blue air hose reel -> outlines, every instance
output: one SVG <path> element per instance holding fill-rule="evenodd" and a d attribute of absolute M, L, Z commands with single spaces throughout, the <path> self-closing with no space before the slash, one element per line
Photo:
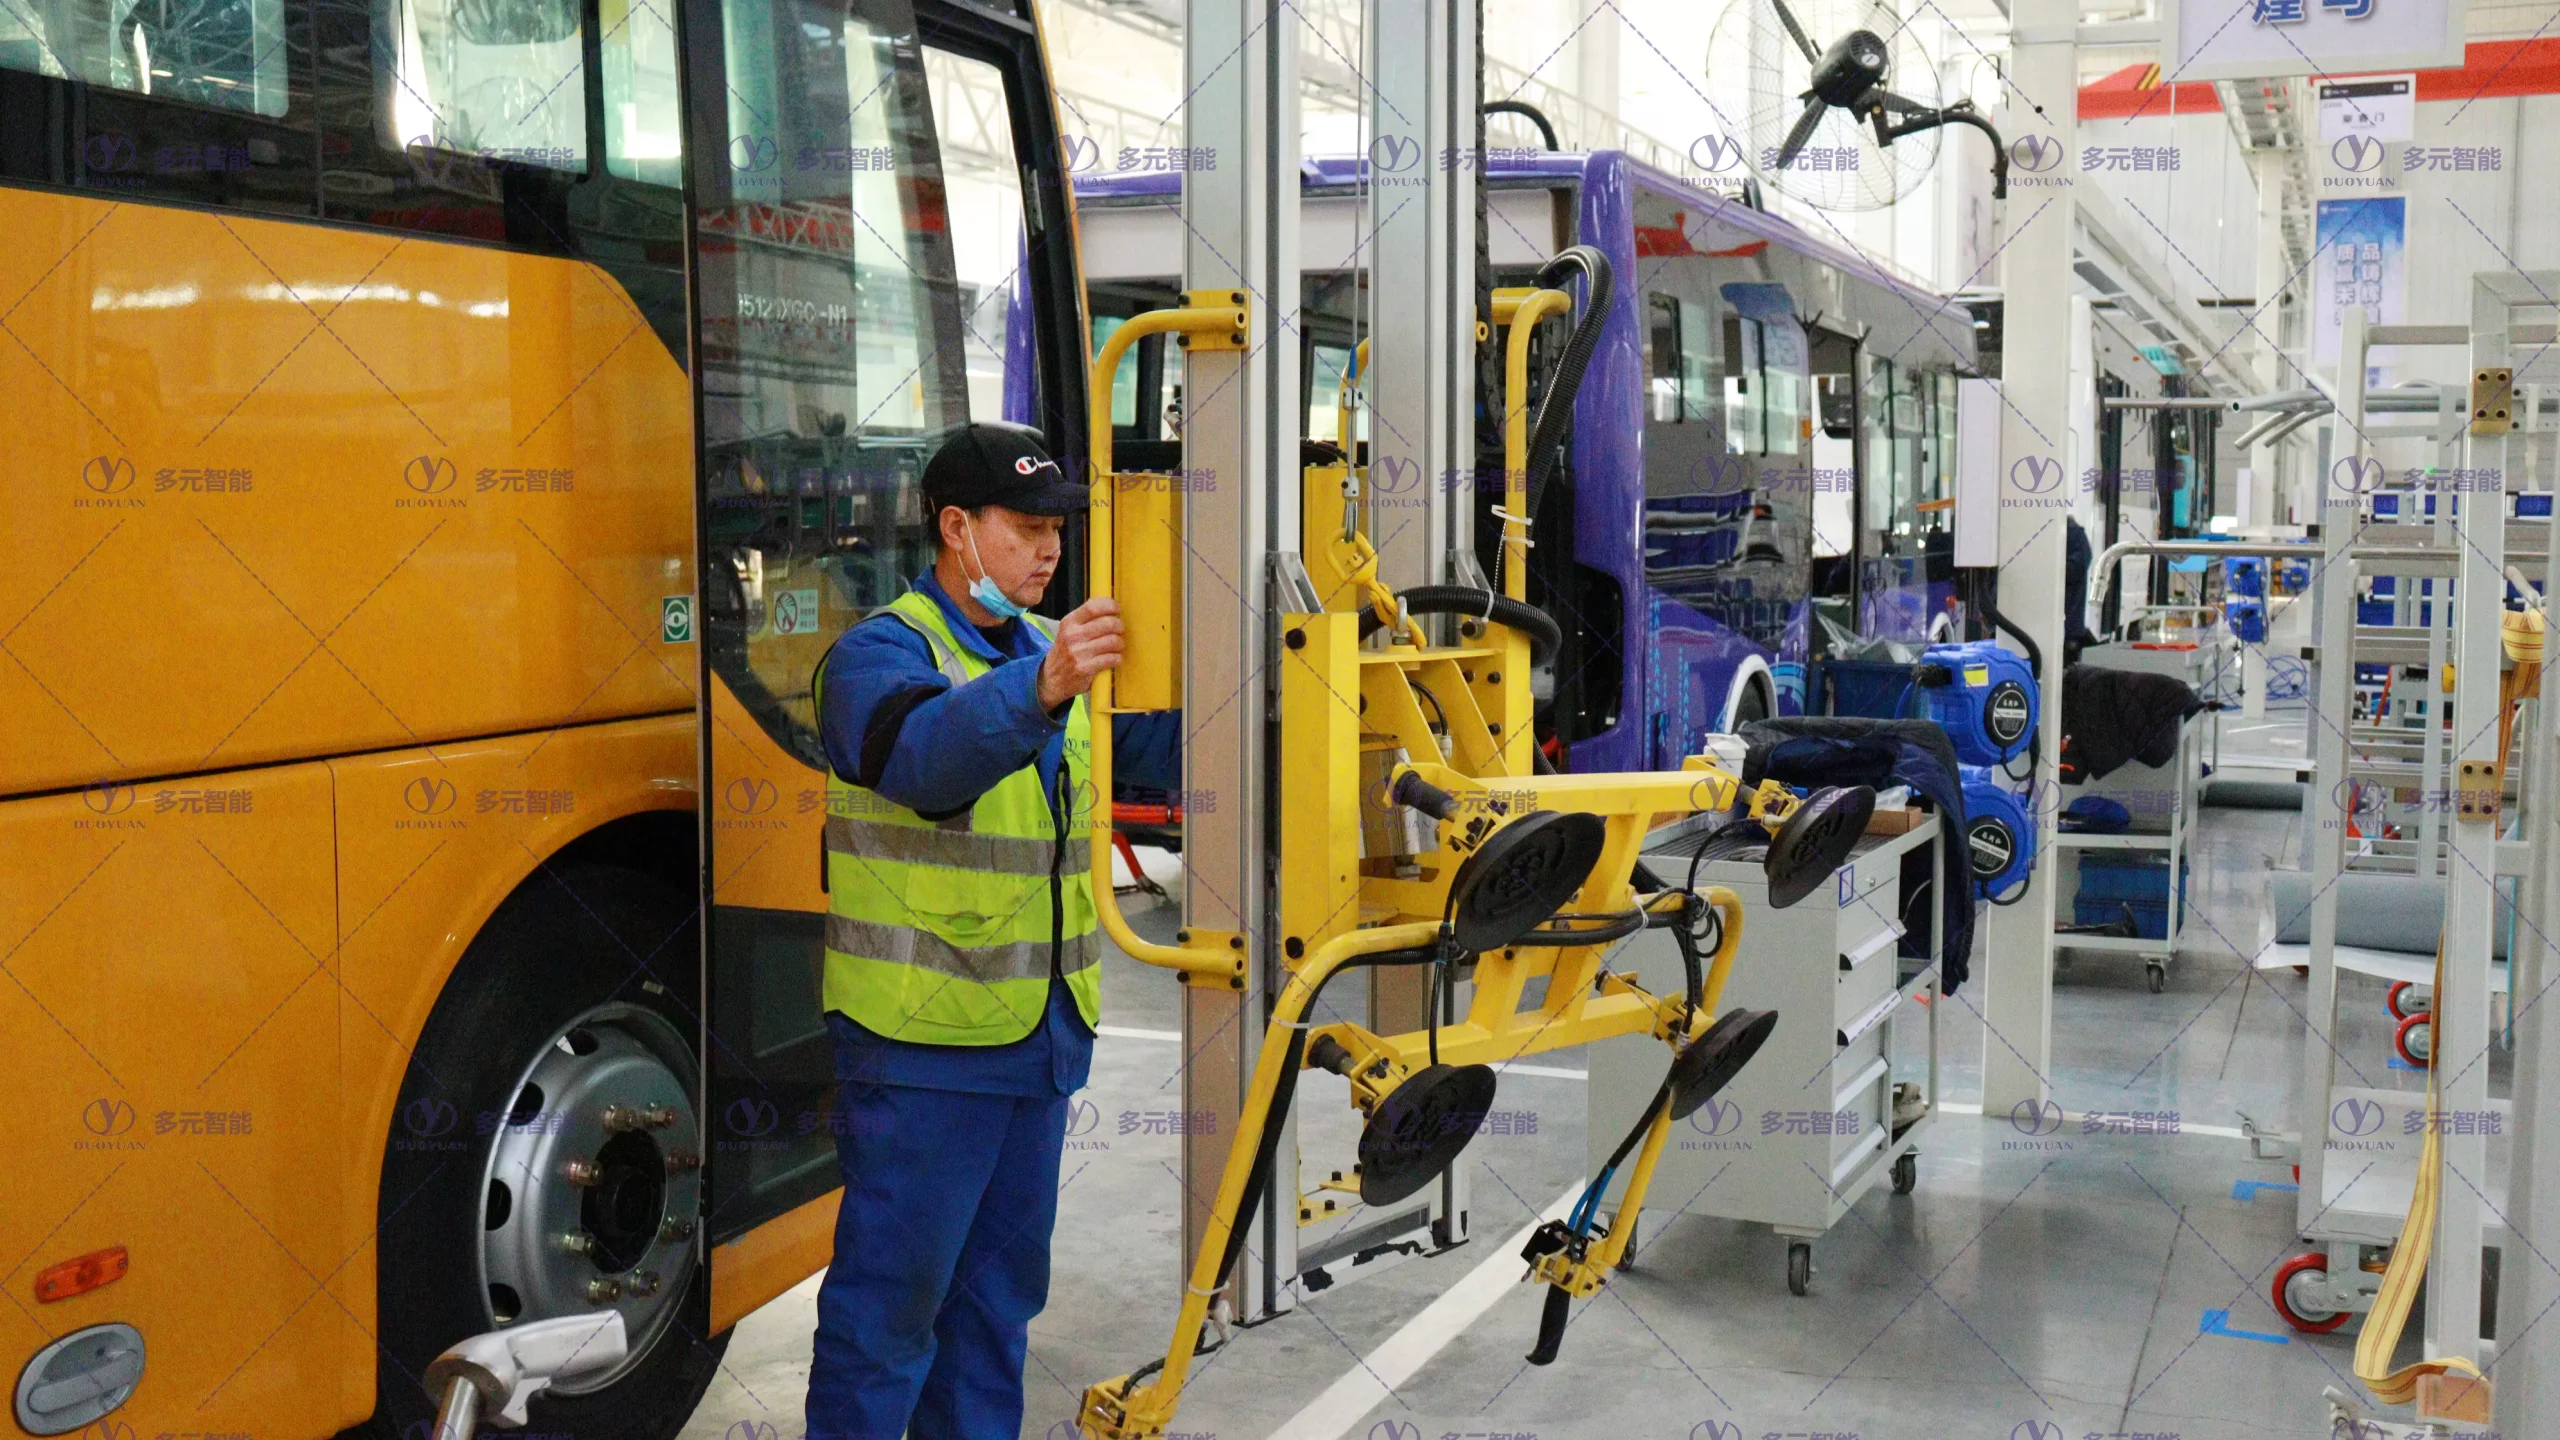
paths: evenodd
<path fill-rule="evenodd" d="M 2004 783 L 1996 770 L 1985 766 L 1958 766 L 1966 814 L 1964 829 L 1970 867 L 1979 893 L 1988 900 L 2005 895 L 2024 883 L 2035 862 L 2036 831 L 2034 820 L 2021 796 Z"/>
<path fill-rule="evenodd" d="M 1946 732 L 1961 763 L 1974 766 L 2001 766 L 2023 753 L 2039 717 L 2036 678 L 2026 662 L 1991 640 L 1931 646 L 1922 654 L 1915 681 L 1922 688 L 1928 716 Z"/>

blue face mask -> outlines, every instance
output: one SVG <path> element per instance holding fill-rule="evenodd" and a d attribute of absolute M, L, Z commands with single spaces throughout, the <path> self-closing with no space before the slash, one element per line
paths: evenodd
<path fill-rule="evenodd" d="M 1026 607 L 1015 603 L 998 588 L 987 574 L 975 545 L 974 526 L 969 525 L 969 535 L 972 557 L 981 573 L 970 585 L 970 597 L 996 617 L 999 622 L 1012 620 L 1026 613 Z"/>

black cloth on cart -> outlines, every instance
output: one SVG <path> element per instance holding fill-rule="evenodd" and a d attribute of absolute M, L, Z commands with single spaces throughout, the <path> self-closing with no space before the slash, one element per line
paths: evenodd
<path fill-rule="evenodd" d="M 1951 994 L 1967 979 L 1976 910 L 1965 831 L 1966 815 L 1955 753 L 1945 733 L 1932 721 L 1834 717 L 1786 717 L 1747 722 L 1737 731 L 1747 746 L 1742 778 L 1748 788 L 1767 778 L 1798 786 L 1907 786 L 1930 801 L 1940 818 L 1940 874 L 1930 888 L 1939 896 L 1943 940 L 1941 986 Z M 1909 927 L 1905 948 L 1925 952 L 1925 928 Z"/>
<path fill-rule="evenodd" d="M 2172 676 L 2142 671 L 2119 670 L 2084 664 L 2066 667 L 2063 689 L 2064 741 L 2060 765 L 2062 783 L 2073 785 L 2102 778 L 2131 761 L 2158 768 L 2175 760 L 2183 722 L 2211 706 L 2188 685 Z"/>

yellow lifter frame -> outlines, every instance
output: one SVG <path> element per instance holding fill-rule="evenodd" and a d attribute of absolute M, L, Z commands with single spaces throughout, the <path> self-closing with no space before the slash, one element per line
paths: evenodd
<path fill-rule="evenodd" d="M 1163 1361 L 1088 1389 L 1078 1423 L 1094 1440 L 1146 1440 L 1171 1422 L 1212 1298 L 1222 1284 L 1253 1172 L 1288 1066 L 1326 1052 L 1351 1079 L 1352 1102 L 1368 1116 L 1433 1056 L 1443 1065 L 1497 1065 L 1553 1049 L 1646 1032 L 1680 1051 L 1706 1031 L 1743 934 L 1742 906 L 1732 891 L 1709 886 L 1696 898 L 1716 911 L 1721 937 L 1704 972 L 1701 1009 L 1604 967 L 1605 944 L 1504 947 L 1474 956 L 1474 993 L 1466 1013 L 1429 1030 L 1382 1036 L 1354 1023 L 1309 1026 L 1308 1010 L 1327 979 L 1367 957 L 1439 945 L 1460 864 L 1503 828 L 1541 811 L 1582 812 L 1605 822 L 1606 842 L 1578 892 L 1550 925 L 1688 906 L 1684 889 L 1639 896 L 1630 879 L 1649 830 L 1700 811 L 1743 811 L 1773 831 L 1805 802 L 1774 782 L 1751 788 L 1703 755 L 1673 773 L 1534 774 L 1529 637 L 1489 619 L 1460 622 L 1461 645 L 1435 645 L 1376 574 L 1378 557 L 1360 523 L 1360 469 L 1349 463 L 1303 470 L 1304 559 L 1325 608 L 1282 617 L 1278 722 L 1278 871 L 1277 920 L 1288 977 L 1269 1005 L 1268 1030 Z M 1121 670 L 1098 677 L 1092 694 L 1093 888 L 1104 930 L 1131 957 L 1178 971 L 1183 982 L 1245 989 L 1250 982 L 1246 936 L 1191 927 L 1170 947 L 1137 937 L 1115 902 L 1111 861 L 1112 716 L 1180 706 L 1180 488 L 1114 472 L 1108 383 L 1092 387 L 1092 593 L 1118 597 L 1130 634 Z M 1530 538 L 1526 510 L 1529 342 L 1538 322 L 1573 310 L 1564 290 L 1497 290 L 1492 323 L 1507 330 L 1503 592 L 1523 601 Z M 1141 314 L 1115 329 L 1098 351 L 1092 374 L 1107 378 L 1138 339 L 1171 332 L 1188 349 L 1241 348 L 1248 331 L 1247 296 L 1224 290 L 1187 292 L 1180 307 Z M 1385 792 L 1411 774 L 1454 799 L 1427 849 L 1401 866 L 1363 857 L 1363 829 L 1397 808 Z M 1619 1259 L 1631 1227 L 1615 1227 L 1592 1244 L 1543 1254 L 1533 1274 L 1574 1297 L 1593 1294 Z M 1674 1114 L 1658 1106 L 1617 1209 L 1638 1210 Z M 1384 646 L 1363 648 L 1364 610 L 1387 632 Z M 1547 979 L 1541 1004 L 1521 1008 L 1530 981 Z M 1427 691 L 1439 713 L 1437 732 L 1416 698 Z"/>

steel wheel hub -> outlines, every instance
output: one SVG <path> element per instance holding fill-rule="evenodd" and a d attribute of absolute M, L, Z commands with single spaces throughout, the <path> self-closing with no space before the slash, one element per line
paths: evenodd
<path fill-rule="evenodd" d="M 695 1239 L 702 1210 L 703 1137 L 692 1097 L 680 1077 L 690 1047 L 665 1019 L 636 1005 L 610 1004 L 588 1011 L 553 1037 L 519 1076 L 507 1112 L 477 1119 L 494 1140 L 486 1172 L 479 1266 L 486 1310 L 493 1326 L 615 1309 L 623 1316 L 630 1349 L 623 1364 L 556 1389 L 563 1394 L 588 1393 L 613 1383 L 646 1353 L 690 1286 L 699 1251 Z"/>

